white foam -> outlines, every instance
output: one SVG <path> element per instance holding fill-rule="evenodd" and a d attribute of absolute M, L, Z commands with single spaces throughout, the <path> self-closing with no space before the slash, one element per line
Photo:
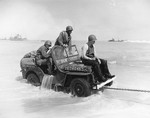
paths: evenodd
<path fill-rule="evenodd" d="M 52 88 L 53 78 L 55 78 L 51 75 L 47 75 L 45 74 L 42 81 L 41 88 L 42 90 L 42 88 L 51 89 Z"/>

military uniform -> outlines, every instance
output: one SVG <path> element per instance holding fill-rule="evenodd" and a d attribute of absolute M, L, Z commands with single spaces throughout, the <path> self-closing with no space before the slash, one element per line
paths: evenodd
<path fill-rule="evenodd" d="M 107 61 L 103 59 L 97 58 L 97 57 L 94 45 L 92 45 L 96 42 L 94 41 L 97 40 L 95 36 L 96 35 L 90 35 L 88 38 L 88 43 L 83 46 L 82 49 L 81 58 L 83 63 L 87 65 L 91 65 L 93 68 L 93 70 L 98 78 L 98 80 L 99 82 L 104 81 L 105 81 L 109 78 L 111 78 L 115 76 L 116 75 L 111 75 L 108 68 L 107 63 Z"/>
<path fill-rule="evenodd" d="M 94 58 L 95 56 L 94 51 L 95 53 L 94 48 L 93 44 L 92 46 L 88 46 L 88 44 L 86 44 L 82 47 L 82 51 L 85 50 L 86 51 L 85 55 L 86 55 L 85 57 L 83 53 L 85 52 L 82 52 L 81 59 L 83 63 L 83 64 L 92 66 L 93 70 L 98 78 L 97 78 L 99 82 L 104 81 L 106 81 L 106 79 L 101 76 L 103 76 L 102 73 L 101 69 L 99 65 L 99 62 L 96 60 L 91 60 L 87 58 Z"/>
<path fill-rule="evenodd" d="M 47 49 L 45 45 L 41 46 L 37 51 L 36 59 L 36 63 L 41 66 L 42 65 L 47 65 L 48 59 L 50 56 L 51 58 L 51 50 L 50 52 L 48 47 Z M 49 51 L 49 52 L 48 53 L 48 51 Z"/>
<path fill-rule="evenodd" d="M 63 46 L 65 44 L 69 46 L 71 46 L 71 35 L 67 35 L 69 34 L 65 31 L 62 31 L 56 40 L 55 45 L 58 45 Z"/>

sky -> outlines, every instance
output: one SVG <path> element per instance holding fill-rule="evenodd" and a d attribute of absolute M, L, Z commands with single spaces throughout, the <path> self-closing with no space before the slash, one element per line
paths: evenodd
<path fill-rule="evenodd" d="M 145 40 L 150 41 L 150 0 L 0 0 L 0 38 L 8 38 L 17 34 L 19 34 L 24 37 L 30 40 L 55 40 L 58 36 L 61 31 L 65 30 L 66 26 L 69 25 L 73 26 L 72 40 L 87 40 L 88 35 L 93 34 L 97 36 L 98 40 L 109 40 L 113 38 L 121 40 Z"/>

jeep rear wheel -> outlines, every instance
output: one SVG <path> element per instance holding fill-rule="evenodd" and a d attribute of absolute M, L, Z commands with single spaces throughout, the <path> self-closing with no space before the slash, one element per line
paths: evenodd
<path fill-rule="evenodd" d="M 78 78 L 80 79 L 74 79 L 71 83 L 70 87 L 72 95 L 80 97 L 86 97 L 90 95 L 91 95 L 91 91 L 89 83 L 84 79 Z"/>
<path fill-rule="evenodd" d="M 33 85 L 38 86 L 40 86 L 41 85 L 39 79 L 36 74 L 32 73 L 30 73 L 29 75 L 28 73 L 27 80 L 27 81 Z"/>

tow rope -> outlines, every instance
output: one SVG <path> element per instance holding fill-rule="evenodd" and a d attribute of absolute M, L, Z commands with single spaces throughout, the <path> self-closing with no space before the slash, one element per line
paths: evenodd
<path fill-rule="evenodd" d="M 129 91 L 140 92 L 150 93 L 150 90 L 146 90 L 134 89 L 121 88 L 118 88 L 105 86 L 102 88 L 106 89 L 117 90 L 125 91 Z"/>

